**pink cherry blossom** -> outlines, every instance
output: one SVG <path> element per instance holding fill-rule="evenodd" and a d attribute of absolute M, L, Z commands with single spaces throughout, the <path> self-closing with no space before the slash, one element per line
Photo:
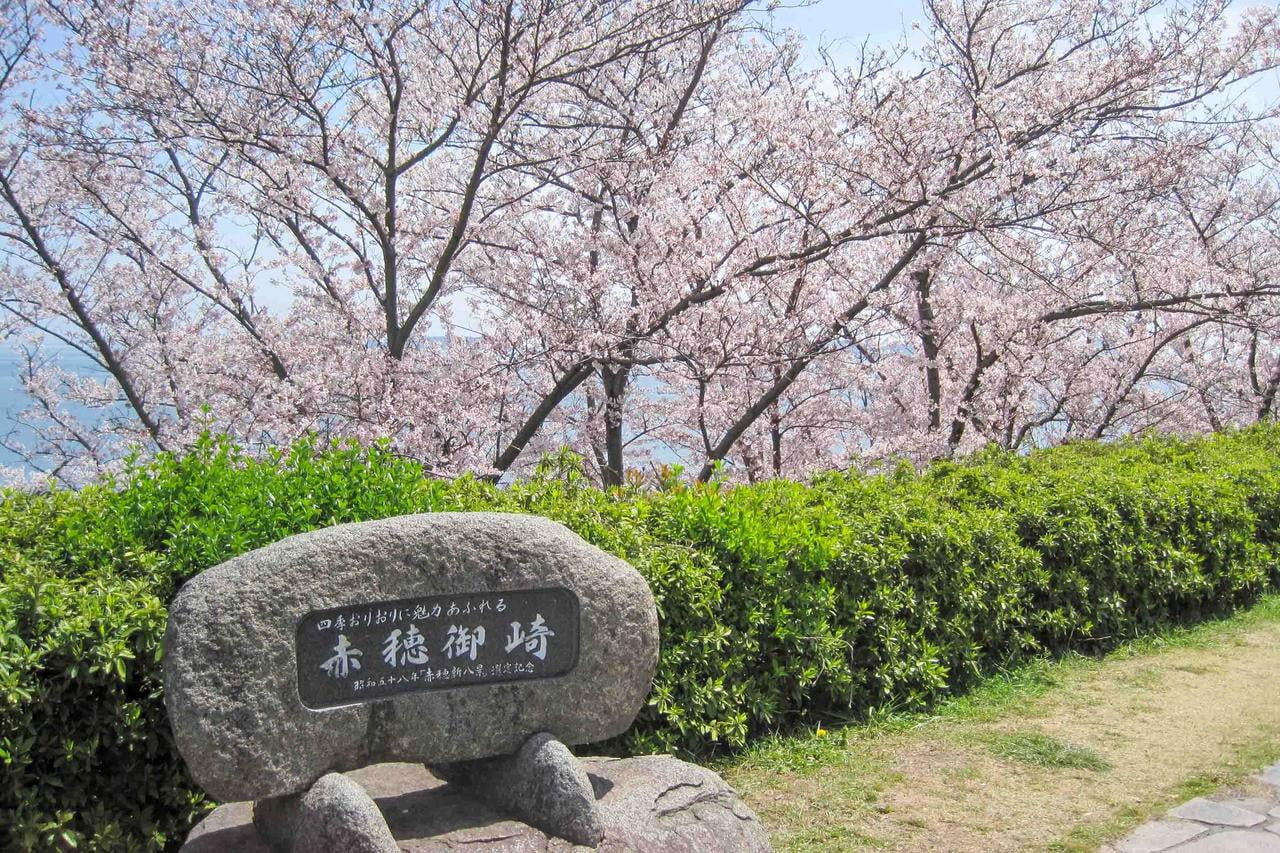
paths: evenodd
<path fill-rule="evenodd" d="M 933 460 L 994 443 L 1012 449 L 1154 429 L 1193 432 L 1274 416 L 1280 381 L 1275 114 L 1253 85 L 1280 57 L 1275 8 L 1229 9 L 1225 0 L 927 0 L 909 42 L 867 46 L 848 64 L 807 67 L 795 36 L 773 29 L 766 4 L 743 0 L 608 0 L 583 5 L 494 0 L 145 0 L 130 4 L 12 0 L 0 28 L 0 333 L 22 356 L 32 442 L 10 444 L 40 470 L 74 484 L 116 466 L 128 449 L 181 451 L 206 428 L 227 432 L 253 449 L 284 445 L 307 433 L 389 441 L 435 474 L 503 476 L 566 444 L 582 454 L 602 484 L 676 460 L 693 475 L 759 479 L 901 458 Z M 94 368 L 72 372 L 56 355 L 73 350 Z"/>

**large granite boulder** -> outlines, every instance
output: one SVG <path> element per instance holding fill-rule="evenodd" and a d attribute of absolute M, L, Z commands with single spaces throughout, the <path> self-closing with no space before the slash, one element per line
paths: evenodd
<path fill-rule="evenodd" d="M 166 640 L 165 701 L 179 749 L 198 783 L 214 798 L 226 802 L 298 794 L 326 774 L 388 761 L 444 764 L 515 753 L 533 734 L 546 733 L 569 745 L 616 737 L 630 726 L 649 690 L 658 652 L 657 613 L 647 584 L 632 567 L 590 545 L 558 523 L 532 516 L 480 513 L 440 513 L 335 527 L 295 536 L 211 568 L 188 582 L 172 604 Z"/>
<path fill-rule="evenodd" d="M 761 853 L 771 850 L 767 834 L 754 814 L 719 776 L 710 771 L 665 755 L 626 759 L 590 758 L 580 759 L 596 794 L 604 835 L 596 850 L 618 853 L 712 853 L 718 851 Z M 347 777 L 360 784 L 381 810 L 401 852 L 426 853 L 463 849 L 477 853 L 562 853 L 589 849 L 543 832 L 474 797 L 468 788 L 441 782 L 416 765 L 387 764 L 349 773 Z M 222 805 L 192 831 L 181 853 L 267 853 L 269 847 L 254 829 L 250 803 Z"/>

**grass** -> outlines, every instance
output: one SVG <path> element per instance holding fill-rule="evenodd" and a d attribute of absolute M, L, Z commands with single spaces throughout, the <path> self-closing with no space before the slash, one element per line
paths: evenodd
<path fill-rule="evenodd" d="M 717 767 L 764 818 L 778 850 L 1090 850 L 1189 798 L 1243 784 L 1256 769 L 1280 758 L 1280 710 L 1274 701 L 1274 685 L 1280 678 L 1280 596 L 1273 595 L 1232 616 L 1141 638 L 1099 659 L 1074 655 L 1053 661 L 1041 660 L 989 677 L 974 690 L 924 714 L 883 713 L 863 724 L 815 729 L 806 735 L 772 738 Z"/>
<path fill-rule="evenodd" d="M 1019 732 L 1008 734 L 996 734 L 989 737 L 989 748 L 996 755 L 1034 766 L 1049 768 L 1072 768 L 1096 771 L 1103 771 L 1111 768 L 1111 764 L 1093 749 L 1065 743 L 1051 736 L 1036 732 Z"/>

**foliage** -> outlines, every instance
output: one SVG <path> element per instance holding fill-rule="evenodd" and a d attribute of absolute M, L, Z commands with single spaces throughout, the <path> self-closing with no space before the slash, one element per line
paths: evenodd
<path fill-rule="evenodd" d="M 1067 768 L 1100 771 L 1111 769 L 1111 765 L 1093 749 L 1065 743 L 1051 736 L 1038 732 L 996 733 L 989 738 L 990 748 L 995 754 L 1038 767 Z"/>
<path fill-rule="evenodd" d="M 538 513 L 561 521 L 593 543 L 632 562 L 648 578 L 661 612 L 662 654 L 651 697 L 631 731 L 604 749 L 631 752 L 670 750 L 703 757 L 778 731 L 881 711 L 925 708 L 996 669 L 1038 655 L 1102 651 L 1126 638 L 1230 610 L 1280 586 L 1280 427 L 1261 425 L 1204 439 L 1147 438 L 1110 444 L 1078 443 L 1021 456 L 994 450 L 916 471 L 907 466 L 882 475 L 826 474 L 807 484 L 780 480 L 750 485 L 664 483 L 654 491 L 634 483 L 607 491 L 592 487 L 579 459 L 564 453 L 506 489 L 468 477 L 450 481 L 425 478 L 421 468 L 387 450 L 307 441 L 265 458 L 249 458 L 226 440 L 203 437 L 192 454 L 133 464 L 124 476 L 77 492 L 2 493 L 0 520 L 0 848 L 27 849 L 63 845 L 100 849 L 171 848 L 207 804 L 186 776 L 165 722 L 158 665 L 165 604 L 185 578 L 232 556 L 302 530 L 405 513 L 481 509 Z"/>
<path fill-rule="evenodd" d="M 8 545 L 0 550 L 7 569 L 0 591 L 0 821 L 0 845 L 7 849 L 49 849 L 80 846 L 86 840 L 99 849 L 144 849 L 158 847 L 174 837 L 172 830 L 200 816 L 202 799 L 175 756 L 162 702 L 160 662 L 166 607 L 147 581 L 98 572 L 66 578 L 47 568 L 35 566 Z"/>

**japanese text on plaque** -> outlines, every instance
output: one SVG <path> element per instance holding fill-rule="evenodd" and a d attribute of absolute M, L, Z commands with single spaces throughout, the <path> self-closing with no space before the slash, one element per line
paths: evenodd
<path fill-rule="evenodd" d="M 406 692 L 552 677 L 568 673 L 578 661 L 579 602 L 572 591 L 556 588 L 446 595 L 347 606 L 309 613 L 300 620 L 297 632 L 298 689 L 304 705 L 318 709 L 368 701 Z"/>

